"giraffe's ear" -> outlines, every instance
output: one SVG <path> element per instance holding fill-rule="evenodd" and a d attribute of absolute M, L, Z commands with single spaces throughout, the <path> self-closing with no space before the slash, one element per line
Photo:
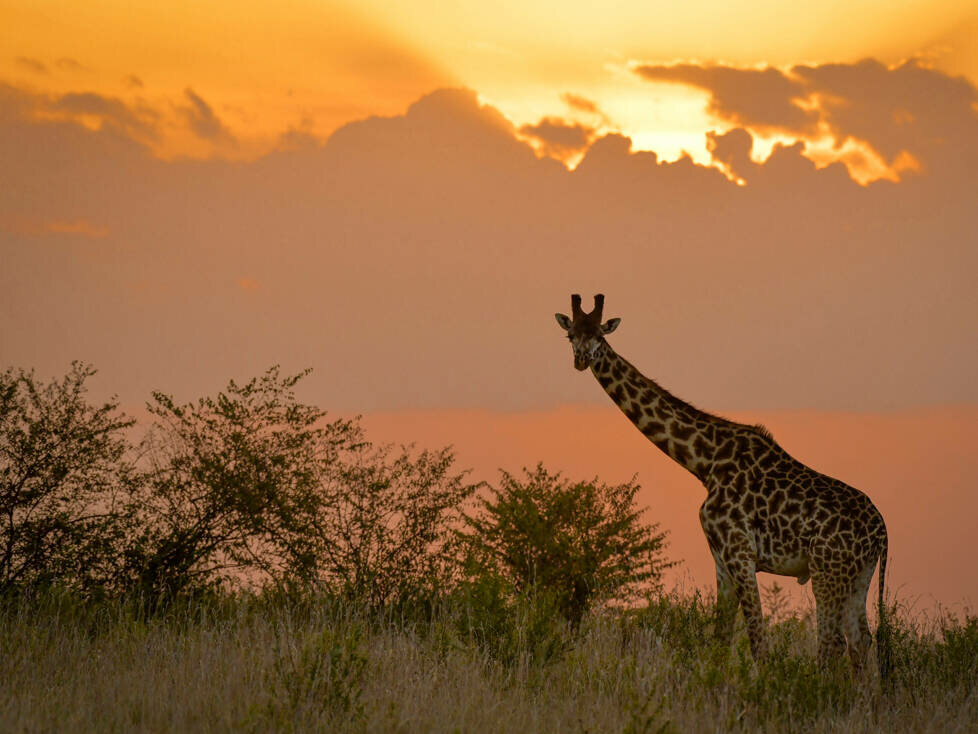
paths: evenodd
<path fill-rule="evenodd" d="M 603 324 L 601 326 L 601 330 L 603 334 L 609 334 L 613 332 L 619 325 L 622 319 L 617 317 L 608 320 Z"/>
<path fill-rule="evenodd" d="M 555 317 L 557 321 L 561 328 L 569 331 L 571 327 L 572 323 L 571 319 L 567 315 L 560 313 L 555 313 Z"/>

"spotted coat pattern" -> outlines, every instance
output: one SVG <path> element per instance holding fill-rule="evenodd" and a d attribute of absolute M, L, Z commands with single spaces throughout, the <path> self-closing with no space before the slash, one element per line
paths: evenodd
<path fill-rule="evenodd" d="M 717 633 L 728 640 L 738 604 L 743 613 L 754 659 L 766 655 L 761 602 L 755 573 L 764 572 L 796 577 L 802 585 L 811 579 L 816 604 L 819 661 L 824 664 L 846 652 L 846 638 L 852 666 L 861 671 L 872 642 L 866 617 L 867 592 L 878 561 L 880 566 L 879 596 L 882 609 L 888 534 L 881 514 L 865 493 L 814 470 L 790 456 L 763 427 L 741 424 L 708 414 L 673 396 L 615 352 L 603 337 L 618 326 L 619 319 L 600 324 L 602 298 L 596 297 L 596 308 L 590 315 L 579 311 L 577 297 L 574 320 L 558 313 L 558 321 L 567 331 L 575 352 L 575 365 L 579 370 L 589 367 L 600 385 L 639 431 L 670 457 L 698 478 L 708 492 L 700 510 L 700 520 L 716 565 L 718 600 Z"/>

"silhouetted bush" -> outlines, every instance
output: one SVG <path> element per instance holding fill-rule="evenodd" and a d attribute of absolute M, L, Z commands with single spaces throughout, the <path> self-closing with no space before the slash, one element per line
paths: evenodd
<path fill-rule="evenodd" d="M 449 450 L 412 452 L 375 446 L 366 441 L 356 419 L 324 422 L 325 412 L 297 401 L 292 388 L 306 373 L 283 378 L 276 367 L 241 386 L 232 381 L 222 393 L 179 407 L 170 396 L 157 392 L 149 409 L 157 420 L 146 442 L 149 463 L 140 513 L 139 532 L 130 547 L 129 560 L 135 582 L 150 599 L 211 588 L 274 585 L 298 590 L 315 586 L 378 606 L 434 587 L 451 573 L 442 546 L 452 520 L 474 488 L 452 471 L 453 458 Z"/>
<path fill-rule="evenodd" d="M 309 542 L 323 501 L 318 482 L 325 467 L 335 461 L 338 453 L 360 439 L 352 421 L 323 422 L 325 412 L 297 400 L 292 388 L 306 373 L 283 378 L 276 367 L 242 385 L 233 381 L 215 397 L 205 397 L 186 405 L 178 405 L 171 396 L 156 391 L 148 408 L 156 420 L 145 441 L 147 463 L 143 500 L 139 513 L 139 531 L 131 541 L 128 560 L 134 583 L 150 599 L 221 586 L 262 586 L 269 583 L 303 583 L 314 577 L 319 560 Z"/>
<path fill-rule="evenodd" d="M 465 473 L 455 473 L 450 450 L 412 452 L 409 446 L 396 451 L 387 446 L 377 447 L 361 439 L 342 446 L 334 461 L 323 467 L 312 534 L 306 539 L 317 560 L 317 575 L 327 587 L 375 606 L 434 597 L 457 576 L 453 556 L 446 546 L 453 527 L 458 527 L 464 506 L 478 486 L 465 481 Z"/>
<path fill-rule="evenodd" d="M 49 584 L 104 593 L 136 593 L 152 609 L 178 598 L 231 590 L 274 588 L 287 594 L 326 593 L 377 608 L 408 603 L 430 608 L 447 594 L 482 606 L 477 625 L 486 639 L 518 619 L 535 629 L 556 613 L 576 626 L 592 602 L 613 599 L 627 602 L 656 583 L 666 565 L 661 556 L 664 535 L 642 522 L 634 503 L 638 484 L 568 483 L 540 466 L 521 480 L 503 472 L 501 484 L 467 516 L 468 504 L 478 487 L 455 469 L 452 452 L 376 446 L 366 440 L 357 419 L 326 421 L 326 412 L 298 400 L 293 389 L 306 373 L 284 377 L 277 366 L 243 384 L 231 380 L 223 391 L 184 405 L 158 391 L 147 408 L 154 421 L 140 445 L 138 462 L 125 433 L 134 423 L 119 412 L 114 400 L 97 407 L 86 403 L 84 383 L 95 371 L 77 363 L 65 378 L 40 385 L 31 373 L 9 370 L 0 375 L 0 490 L 0 590 Z M 524 649 L 519 642 L 503 658 Z"/>
<path fill-rule="evenodd" d="M 125 432 L 134 422 L 119 412 L 115 398 L 96 406 L 87 401 L 85 381 L 97 372 L 91 367 L 75 361 L 69 373 L 59 380 L 39 381 L 32 372 L 10 368 L 0 374 L 0 593 L 52 584 L 89 591 L 106 586 L 118 575 L 121 543 L 128 527 L 128 496 L 134 476 L 127 457 L 128 444 Z"/>
<path fill-rule="evenodd" d="M 575 626 L 592 603 L 605 600 L 634 601 L 658 583 L 663 570 L 671 565 L 662 556 L 666 533 L 658 532 L 658 525 L 644 525 L 634 499 L 640 487 L 635 481 L 611 486 L 596 481 L 572 483 L 538 465 L 534 471 L 524 470 L 523 480 L 503 471 L 499 487 L 491 489 L 491 497 L 480 499 L 478 512 L 466 518 L 467 529 L 460 535 L 470 578 L 488 575 L 499 577 L 516 593 L 549 597 L 558 611 Z"/>

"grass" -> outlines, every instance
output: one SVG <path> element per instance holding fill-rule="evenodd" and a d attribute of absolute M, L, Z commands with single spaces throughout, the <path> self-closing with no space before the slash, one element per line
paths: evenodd
<path fill-rule="evenodd" d="M 978 618 L 909 619 L 894 611 L 892 687 L 884 694 L 875 676 L 853 683 L 846 667 L 823 673 L 814 664 L 814 625 L 809 616 L 782 615 L 770 627 L 772 658 L 758 667 L 752 662 L 741 630 L 730 647 L 713 642 L 709 601 L 697 596 L 660 598 L 639 610 L 608 610 L 587 617 L 576 633 L 556 622 L 545 606 L 528 603 L 498 609 L 464 602 L 444 603 L 437 611 L 376 614 L 330 599 L 293 601 L 247 596 L 175 605 L 162 614 L 147 616 L 129 601 L 80 604 L 69 597 L 51 594 L 30 600 L 9 600 L 0 605 L 0 732 L 91 731 L 567 732 L 652 732 L 785 731 L 830 732 L 908 731 L 975 732 L 978 726 Z"/>

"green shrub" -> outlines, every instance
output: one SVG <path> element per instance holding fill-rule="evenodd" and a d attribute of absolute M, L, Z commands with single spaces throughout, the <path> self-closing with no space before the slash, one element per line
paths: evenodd
<path fill-rule="evenodd" d="M 661 557 L 666 534 L 657 532 L 657 526 L 641 524 L 642 511 L 634 506 L 639 485 L 633 481 L 613 486 L 596 481 L 572 483 L 538 465 L 534 471 L 525 470 L 522 480 L 504 471 L 498 488 L 490 488 L 490 496 L 480 499 L 478 512 L 466 518 L 466 530 L 459 534 L 469 577 L 496 576 L 515 593 L 551 599 L 557 610 L 575 627 L 593 602 L 615 599 L 621 603 L 636 600 L 648 587 L 657 585 L 662 571 L 670 565 Z"/>
<path fill-rule="evenodd" d="M 148 463 L 136 532 L 129 547 L 129 564 L 134 585 L 150 600 L 229 585 L 301 582 L 312 579 L 318 560 L 310 553 L 307 541 L 322 503 L 318 482 L 321 466 L 334 460 L 339 451 L 360 439 L 353 422 L 340 420 L 323 425 L 324 412 L 297 401 L 292 388 L 306 373 L 283 378 L 275 366 L 260 377 L 241 385 L 233 381 L 215 397 L 205 397 L 192 404 L 178 405 L 171 396 L 156 391 L 148 408 L 156 420 L 144 443 Z"/>
<path fill-rule="evenodd" d="M 512 594 L 509 585 L 500 577 L 488 574 L 464 582 L 454 591 L 448 611 L 454 615 L 457 631 L 463 641 L 476 644 L 494 660 L 508 667 L 521 666 L 525 668 L 539 667 L 557 659 L 568 649 L 570 642 L 568 626 L 560 614 L 554 597 L 535 589 L 523 594 Z"/>
<path fill-rule="evenodd" d="M 258 728 L 263 724 L 278 728 L 303 729 L 302 720 L 323 713 L 339 721 L 348 722 L 362 716 L 364 705 L 362 700 L 364 676 L 368 662 L 363 646 L 364 628 L 358 622 L 338 621 L 310 634 L 275 628 L 275 657 L 267 682 L 269 696 L 264 704 L 252 710 L 248 723 Z"/>

